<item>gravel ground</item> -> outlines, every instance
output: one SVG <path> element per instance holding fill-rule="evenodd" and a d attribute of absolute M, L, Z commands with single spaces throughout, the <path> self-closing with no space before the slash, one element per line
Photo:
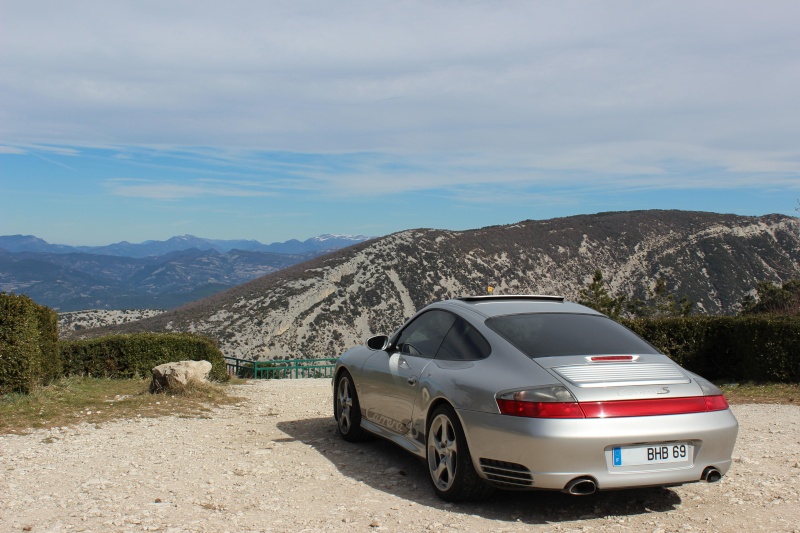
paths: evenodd
<path fill-rule="evenodd" d="M 558 493 L 500 493 L 479 504 L 447 504 L 435 498 L 422 463 L 388 442 L 379 440 L 348 445 L 337 437 L 331 414 L 331 390 L 329 380 L 284 380 L 246 383 L 233 392 L 247 399 L 239 404 L 219 409 L 209 418 L 168 418 L 123 420 L 96 427 L 92 424 L 0 437 L 0 532 L 31 531 L 170 531 L 618 531 L 653 532 L 692 531 L 800 531 L 800 406 L 738 405 L 733 408 L 741 426 L 732 471 L 717 484 L 696 483 L 676 488 L 605 492 L 582 498 Z"/>

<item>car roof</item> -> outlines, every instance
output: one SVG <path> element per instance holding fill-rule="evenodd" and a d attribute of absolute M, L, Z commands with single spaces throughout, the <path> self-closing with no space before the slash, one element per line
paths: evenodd
<path fill-rule="evenodd" d="M 494 316 L 530 313 L 563 313 L 602 314 L 590 308 L 573 302 L 566 301 L 563 296 L 537 295 L 487 295 L 485 296 L 471 296 L 442 301 L 434 305 L 438 307 L 452 307 L 469 309 L 488 318 Z"/>

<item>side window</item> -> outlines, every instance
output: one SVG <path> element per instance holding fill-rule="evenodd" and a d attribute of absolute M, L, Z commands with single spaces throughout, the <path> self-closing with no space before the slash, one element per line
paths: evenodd
<path fill-rule="evenodd" d="M 483 359 L 489 356 L 491 352 L 491 348 L 487 340 L 473 327 L 465 320 L 458 318 L 446 336 L 436 356 L 437 359 L 446 360 L 474 360 Z"/>
<path fill-rule="evenodd" d="M 444 338 L 456 319 L 455 315 L 444 311 L 432 310 L 421 315 L 403 330 L 398 340 L 397 347 L 402 353 L 412 355 L 433 358 L 436 354 Z"/>

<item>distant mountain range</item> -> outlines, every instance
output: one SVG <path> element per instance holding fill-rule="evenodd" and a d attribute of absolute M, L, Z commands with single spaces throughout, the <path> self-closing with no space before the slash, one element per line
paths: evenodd
<path fill-rule="evenodd" d="M 520 223 L 461 232 L 425 229 L 409 230 L 355 245 L 284 269 L 160 315 L 89 333 L 148 331 L 193 331 L 216 337 L 224 354 L 259 359 L 334 356 L 374 334 L 390 332 L 428 302 L 466 295 L 485 294 L 487 285 L 495 287 L 495 294 L 559 294 L 574 300 L 588 286 L 596 269 L 600 269 L 614 293 L 644 299 L 659 278 L 665 279 L 669 293 L 695 301 L 697 314 L 733 314 L 741 301 L 761 281 L 781 282 L 800 277 L 800 219 L 779 215 L 756 217 L 677 211 L 641 211 L 607 213 Z"/>
<path fill-rule="evenodd" d="M 26 294 L 39 303 L 64 311 L 91 309 L 169 309 L 213 294 L 283 268 L 368 239 L 362 236 L 324 235 L 303 241 L 294 240 L 266 245 L 253 241 L 224 241 L 204 239 L 191 236 L 174 237 L 166 241 L 149 241 L 139 244 L 121 243 L 99 247 L 74 247 L 49 243 L 35 236 L 0 236 L 0 291 Z"/>
<path fill-rule="evenodd" d="M 203 251 L 214 251 L 225 253 L 235 250 L 254 252 L 269 252 L 279 254 L 298 254 L 313 253 L 343 248 L 369 239 L 370 237 L 359 235 L 345 235 L 325 234 L 302 241 L 294 239 L 268 244 L 263 244 L 255 240 L 218 240 L 201 238 L 190 235 L 176 236 L 164 241 L 150 240 L 135 244 L 124 241 L 104 246 L 73 246 L 49 243 L 44 240 L 31 235 L 0 236 L 0 248 L 9 252 L 29 252 L 58 254 L 79 253 L 140 258 L 162 256 L 171 253 L 195 249 Z"/>

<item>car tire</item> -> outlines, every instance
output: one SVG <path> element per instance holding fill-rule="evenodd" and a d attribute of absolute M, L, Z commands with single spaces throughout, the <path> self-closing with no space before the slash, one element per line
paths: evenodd
<path fill-rule="evenodd" d="M 337 422 L 337 430 L 340 436 L 345 440 L 349 442 L 359 442 L 368 439 L 370 435 L 361 426 L 361 415 L 360 406 L 354 383 L 350 374 L 345 369 L 337 376 L 336 385 L 334 389 L 334 416 Z"/>
<path fill-rule="evenodd" d="M 432 484 L 435 491 L 440 498 L 449 502 L 455 502 L 482 499 L 492 493 L 492 488 L 480 478 L 475 470 L 460 420 L 451 406 L 444 404 L 436 408 L 430 417 L 426 434 L 426 458 Z"/>

